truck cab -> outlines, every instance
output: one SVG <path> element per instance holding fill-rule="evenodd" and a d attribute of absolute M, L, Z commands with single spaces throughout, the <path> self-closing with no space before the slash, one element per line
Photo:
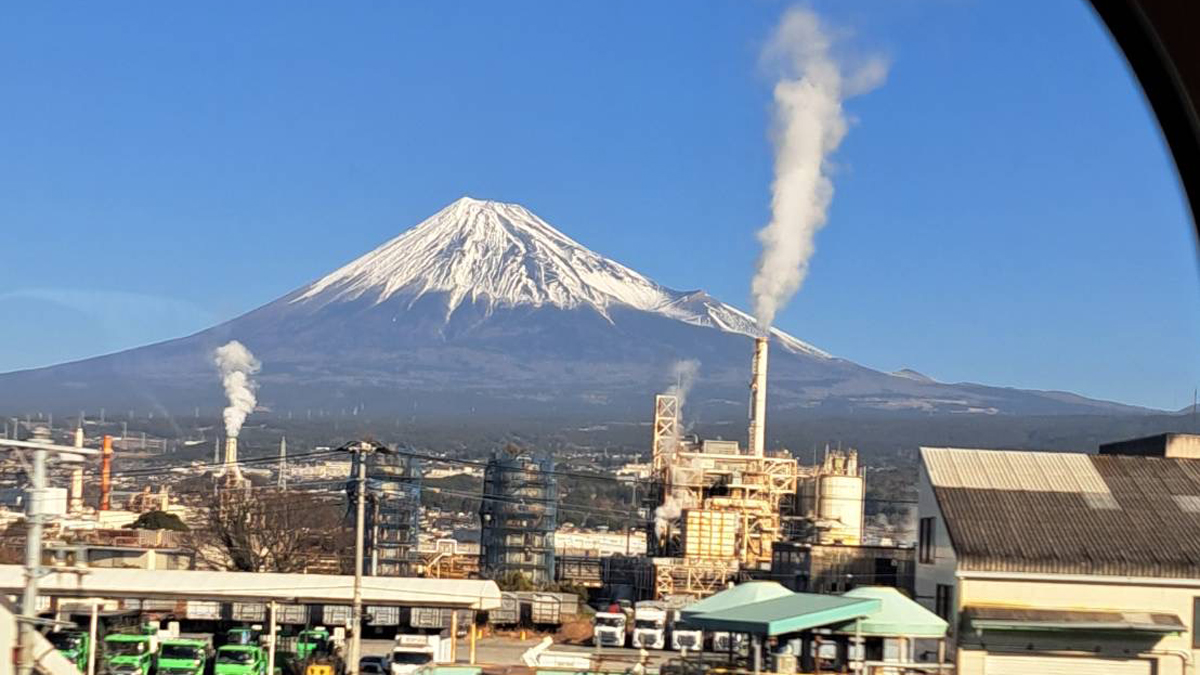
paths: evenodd
<path fill-rule="evenodd" d="M 157 640 L 154 635 L 118 633 L 109 635 L 104 639 L 106 671 L 114 675 L 151 675 L 157 649 Z"/>
<path fill-rule="evenodd" d="M 307 658 L 315 654 L 325 653 L 329 651 L 330 645 L 330 635 L 324 627 L 317 628 L 301 631 L 297 637 L 295 645 L 295 651 L 297 659 L 302 660 Z"/>
<path fill-rule="evenodd" d="M 430 664 L 450 662 L 451 638 L 444 639 L 437 635 L 420 635 L 400 634 L 395 637 L 395 642 L 390 659 L 390 675 L 406 675 L 413 673 Z"/>
<path fill-rule="evenodd" d="M 704 637 L 702 630 L 688 626 L 683 623 L 677 621 L 672 625 L 671 632 L 671 649 L 677 651 L 685 651 L 693 652 L 702 650 Z"/>
<path fill-rule="evenodd" d="M 640 602 L 635 606 L 634 615 L 634 628 L 632 638 L 632 644 L 633 648 L 658 649 L 664 649 L 667 618 L 667 610 L 659 604 L 650 602 Z"/>
<path fill-rule="evenodd" d="M 226 633 L 226 640 L 225 644 L 238 645 L 252 645 L 259 644 L 262 632 L 251 627 L 237 627 L 229 629 Z"/>
<path fill-rule="evenodd" d="M 616 612 L 597 612 L 594 617 L 593 640 L 596 645 L 603 646 L 623 647 L 626 643 L 627 619 L 624 613 Z"/>
<path fill-rule="evenodd" d="M 206 640 L 174 638 L 164 640 L 160 645 L 157 658 L 157 669 L 158 675 L 205 675 L 208 653 L 208 645 Z"/>
<path fill-rule="evenodd" d="M 266 669 L 266 656 L 261 647 L 254 645 L 236 645 L 228 644 L 219 648 L 216 653 L 214 675 L 265 675 Z"/>
<path fill-rule="evenodd" d="M 62 655 L 73 663 L 80 672 L 87 672 L 89 645 L 89 634 L 83 631 L 67 630 L 60 630 L 46 635 L 46 637 Z"/>

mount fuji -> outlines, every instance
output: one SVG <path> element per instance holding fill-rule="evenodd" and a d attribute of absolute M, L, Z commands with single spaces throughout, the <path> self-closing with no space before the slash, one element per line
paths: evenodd
<path fill-rule="evenodd" d="M 755 321 L 751 316 L 700 291 L 676 291 L 582 246 L 520 205 L 464 197 L 374 250 L 310 284 L 235 319 L 187 337 L 76 362 L 0 375 L 0 408 L 74 411 L 84 408 L 150 407 L 167 413 L 218 408 L 225 403 L 211 360 L 212 349 L 233 338 L 242 341 L 262 360 L 259 404 L 275 411 L 357 410 L 439 418 L 465 412 L 547 419 L 562 415 L 615 419 L 647 418 L 650 396 L 670 385 L 673 363 L 696 359 L 701 368 L 687 405 L 709 418 L 740 419 L 744 414 Z M 1142 409 L 1056 392 L 941 383 L 910 370 L 888 375 L 844 360 L 779 330 L 771 330 L 770 403 L 772 411 L 868 411 L 992 414 L 1070 414 L 1138 412 Z"/>

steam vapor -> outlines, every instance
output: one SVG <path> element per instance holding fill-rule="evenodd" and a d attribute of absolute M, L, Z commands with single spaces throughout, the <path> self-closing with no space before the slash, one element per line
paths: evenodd
<path fill-rule="evenodd" d="M 769 224 L 757 233 L 763 249 L 752 285 L 754 311 L 761 330 L 767 332 L 780 310 L 801 287 L 806 277 L 817 231 L 825 224 L 833 192 L 829 159 L 847 132 L 848 123 L 842 108 L 842 101 L 880 86 L 886 76 L 887 64 L 879 57 L 868 58 L 856 68 L 849 68 L 832 54 L 834 41 L 812 10 L 794 7 L 786 12 L 763 52 L 764 61 L 780 68 L 780 76 L 774 88 L 774 116 L 775 176 L 772 188 L 772 216 Z"/>
<path fill-rule="evenodd" d="M 229 402 L 223 413 L 227 437 L 237 437 L 246 418 L 253 410 L 256 404 L 255 391 L 257 387 L 251 376 L 259 372 L 262 365 L 243 344 L 235 339 L 213 351 L 213 358 L 222 379 L 223 386 Z"/>
<path fill-rule="evenodd" d="M 697 359 L 687 359 L 674 362 L 671 368 L 671 377 L 674 382 L 665 393 L 675 396 L 678 400 L 678 407 L 681 414 L 688 396 L 698 374 L 700 363 Z"/>

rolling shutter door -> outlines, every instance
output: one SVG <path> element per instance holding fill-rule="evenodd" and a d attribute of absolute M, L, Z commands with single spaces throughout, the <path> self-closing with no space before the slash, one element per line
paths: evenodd
<path fill-rule="evenodd" d="M 1150 675 L 1154 672 L 1152 660 L 1130 659 L 1106 659 L 1086 657 L 1056 656 L 1037 656 L 986 654 L 984 675 Z"/>

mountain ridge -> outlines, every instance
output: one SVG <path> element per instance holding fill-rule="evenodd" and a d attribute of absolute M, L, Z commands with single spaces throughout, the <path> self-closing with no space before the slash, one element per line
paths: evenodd
<path fill-rule="evenodd" d="M 578 414 L 635 419 L 645 418 L 648 398 L 671 384 L 670 367 L 677 361 L 698 360 L 701 368 L 688 406 L 711 417 L 744 415 L 752 337 L 760 333 L 754 317 L 699 290 L 677 291 L 584 247 L 521 205 L 464 197 L 349 263 L 259 308 L 193 335 L 86 360 L 0 375 L 0 406 L 18 409 L 50 403 L 67 410 L 104 405 L 150 405 L 173 411 L 224 403 L 209 354 L 229 338 L 243 341 L 262 361 L 260 402 L 280 410 L 371 400 L 374 408 L 452 415 L 462 406 L 505 414 Z M 885 374 L 841 358 L 773 328 L 769 404 L 774 411 L 993 414 L 1077 414 L 1142 413 L 1145 409 L 1058 392 L 937 382 L 911 369 Z"/>

